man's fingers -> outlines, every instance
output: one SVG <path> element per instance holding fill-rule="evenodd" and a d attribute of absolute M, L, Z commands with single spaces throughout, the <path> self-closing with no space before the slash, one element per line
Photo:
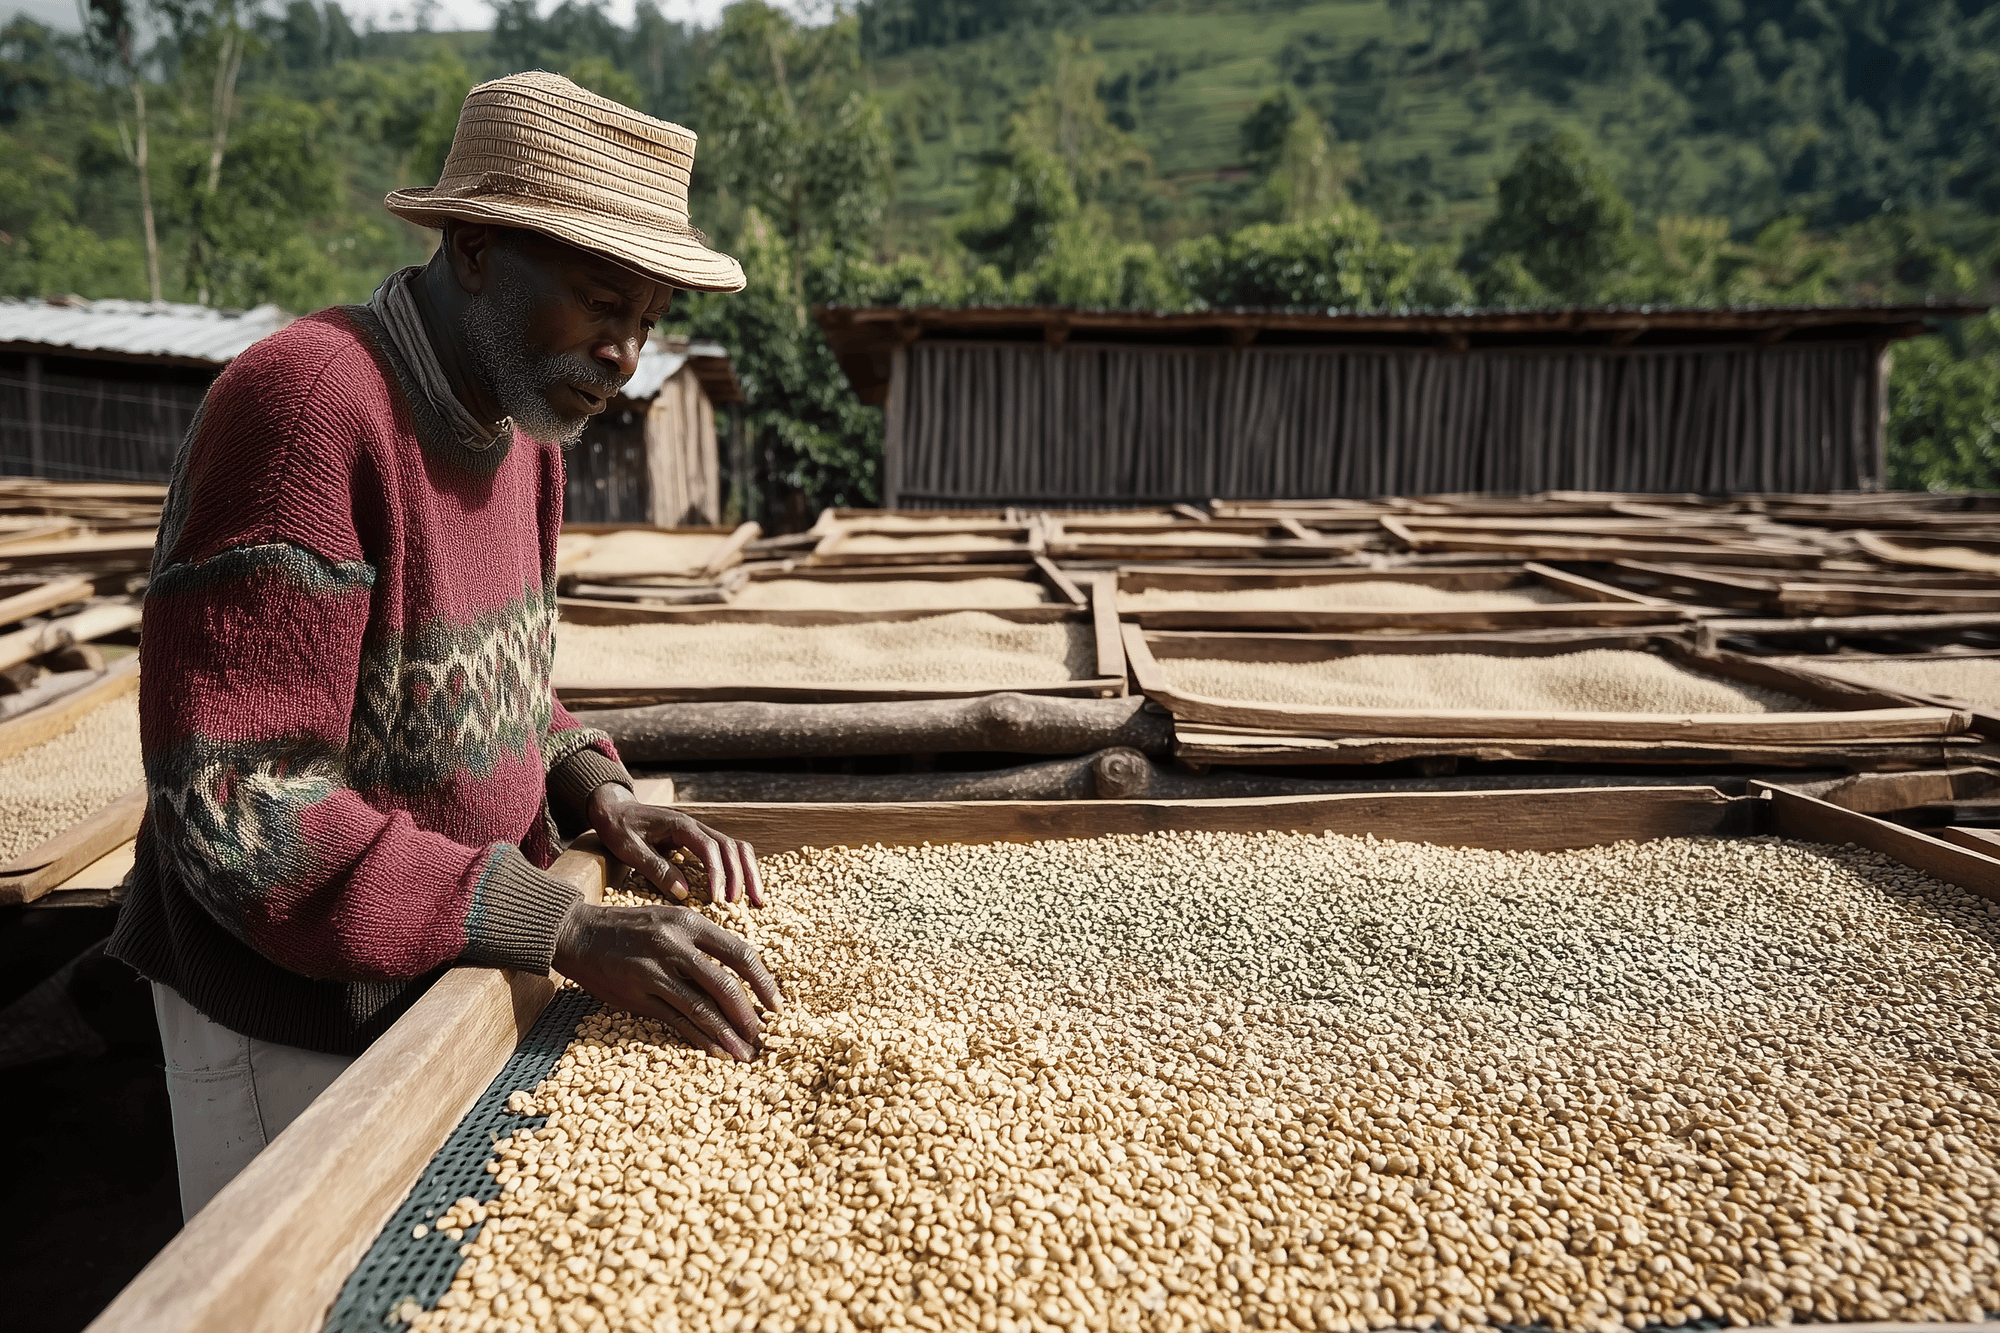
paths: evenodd
<path fill-rule="evenodd" d="M 732 874 L 732 868 L 726 860 L 718 839 L 701 830 L 701 826 L 695 825 L 697 831 L 691 840 L 692 848 L 701 856 L 709 881 L 710 898 L 714 901 L 734 902 L 740 895 L 740 889 Z"/>
<path fill-rule="evenodd" d="M 644 838 L 622 829 L 617 845 L 610 848 L 619 859 L 636 868 L 661 892 L 678 901 L 685 901 L 691 896 L 691 888 L 685 875 Z"/>
<path fill-rule="evenodd" d="M 764 901 L 760 875 L 753 846 L 748 842 L 732 839 L 731 843 L 738 857 L 741 875 L 748 903 L 754 908 L 763 906 Z"/>
<path fill-rule="evenodd" d="M 683 976 L 700 986 L 720 1009 L 736 1030 L 748 1038 L 753 1038 L 761 1031 L 762 1021 L 734 976 L 727 970 L 705 955 L 682 960 L 679 965 Z"/>
<path fill-rule="evenodd" d="M 684 979 L 670 976 L 659 987 L 657 993 L 703 1034 L 736 1059 L 746 1061 L 753 1058 L 754 1050 L 744 1036 L 737 1031 L 712 1001 L 698 988 Z"/>
<path fill-rule="evenodd" d="M 698 918 L 697 942 L 705 952 L 725 964 L 740 976 L 767 1009 L 777 1013 L 782 1009 L 783 995 L 753 945 L 741 936 L 717 926 L 705 918 Z"/>
<path fill-rule="evenodd" d="M 661 1020 L 684 1042 L 692 1048 L 713 1056 L 724 1057 L 729 1053 L 677 1012 L 670 1009 Z"/>

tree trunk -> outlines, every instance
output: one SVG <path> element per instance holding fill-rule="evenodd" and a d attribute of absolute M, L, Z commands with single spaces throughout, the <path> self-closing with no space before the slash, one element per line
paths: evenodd
<path fill-rule="evenodd" d="M 576 714 L 584 725 L 604 729 L 628 760 L 663 764 L 689 760 L 824 757 L 959 752 L 1003 752 L 1072 755 L 1121 745 L 1164 756 L 1173 744 L 1172 718 L 1147 708 L 1144 698 L 1080 699 L 1001 693 L 967 699 L 831 704 L 739 702 L 690 703 L 615 710 L 585 710 Z"/>
<path fill-rule="evenodd" d="M 148 129 L 143 77 L 135 64 L 127 63 L 127 70 L 136 111 L 135 164 L 137 170 L 144 236 L 146 247 L 150 299 L 157 304 L 163 300 L 158 246 L 151 195 L 148 162 Z"/>
<path fill-rule="evenodd" d="M 1115 748 L 1088 755 L 987 772 L 924 773 L 871 776 L 836 774 L 769 774 L 750 772 L 672 772 L 677 803 L 800 802 L 902 802 L 1108 799 L 1144 795 L 1151 771 L 1145 756 L 1130 748 Z"/>

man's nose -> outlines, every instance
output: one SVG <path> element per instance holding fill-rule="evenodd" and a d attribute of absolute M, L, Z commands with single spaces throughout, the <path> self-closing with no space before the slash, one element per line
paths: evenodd
<path fill-rule="evenodd" d="M 644 340 L 642 335 L 633 334 L 618 338 L 606 338 L 592 350 L 595 357 L 615 367 L 620 376 L 628 378 L 635 373 L 639 354 Z"/>

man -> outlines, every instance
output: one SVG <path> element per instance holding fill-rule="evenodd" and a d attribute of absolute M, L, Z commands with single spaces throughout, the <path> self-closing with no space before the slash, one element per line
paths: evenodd
<path fill-rule="evenodd" d="M 559 970 L 614 1007 L 659 1018 L 701 1050 L 749 1059 L 761 1025 L 755 1001 L 775 1009 L 779 990 L 749 944 L 684 907 L 595 907 L 545 871 L 559 850 L 556 820 L 596 829 L 610 853 L 666 889 L 682 880 L 660 849 L 697 853 L 717 897 L 762 902 L 753 849 L 671 810 L 640 804 L 607 736 L 582 727 L 551 695 L 555 554 L 565 492 L 562 450 L 622 387 L 675 288 L 740 291 L 742 271 L 688 224 L 686 194 L 695 136 L 539 72 L 489 82 L 468 94 L 439 186 L 390 194 L 391 211 L 444 232 L 430 263 L 392 275 L 367 304 L 307 317 L 242 354 L 214 384 L 178 457 L 145 606 L 140 725 L 150 804 L 111 952 L 151 979 L 165 1047 L 184 1211 L 190 1217 L 450 965 Z"/>

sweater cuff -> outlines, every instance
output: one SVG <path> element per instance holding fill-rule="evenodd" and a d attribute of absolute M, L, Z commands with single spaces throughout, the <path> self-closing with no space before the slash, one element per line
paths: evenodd
<path fill-rule="evenodd" d="M 584 898 L 580 890 L 534 866 L 513 846 L 498 848 L 487 870 L 466 924 L 467 943 L 460 960 L 470 964 L 510 968 L 542 976 L 551 970 L 559 928 L 572 907 Z"/>
<path fill-rule="evenodd" d="M 584 746 L 549 771 L 547 783 L 550 794 L 561 801 L 580 818 L 586 818 L 588 799 L 597 788 L 606 783 L 617 783 L 631 789 L 633 785 L 633 778 L 622 764 L 594 748 Z"/>

